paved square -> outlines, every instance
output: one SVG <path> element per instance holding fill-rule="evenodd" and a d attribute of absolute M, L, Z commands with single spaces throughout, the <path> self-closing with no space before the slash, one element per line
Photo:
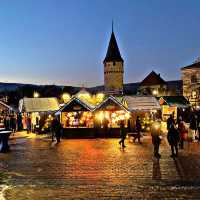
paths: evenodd
<path fill-rule="evenodd" d="M 198 143 L 194 149 L 181 152 L 179 158 L 175 159 L 169 158 L 170 150 L 165 140 L 161 143 L 161 153 L 162 157 L 159 161 L 152 157 L 152 151 L 151 138 L 147 136 L 143 140 L 143 145 L 136 144 L 126 141 L 127 147 L 124 151 L 119 148 L 118 139 L 102 139 L 64 140 L 58 145 L 52 145 L 50 139 L 41 137 L 14 139 L 10 141 L 11 145 L 11 152 L 8 154 L 0 154 L 0 162 L 3 167 L 7 177 L 9 187 L 5 192 L 5 199 L 13 200 L 17 199 L 22 200 L 29 199 L 33 200 L 58 199 L 200 199 L 200 155 L 198 151 L 195 154 L 195 148 L 200 147 Z"/>

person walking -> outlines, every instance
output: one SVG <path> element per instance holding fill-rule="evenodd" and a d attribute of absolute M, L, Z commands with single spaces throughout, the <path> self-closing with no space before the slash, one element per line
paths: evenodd
<path fill-rule="evenodd" d="M 172 113 L 169 118 L 167 120 L 167 130 L 169 131 L 172 126 L 174 126 L 175 122 L 173 115 Z"/>
<path fill-rule="evenodd" d="M 140 139 L 141 137 L 141 121 L 139 116 L 137 116 L 136 123 L 136 130 L 137 134 L 134 138 L 134 143 L 136 140 L 137 139 L 138 139 L 138 143 L 142 144 L 141 143 Z"/>
<path fill-rule="evenodd" d="M 16 128 L 17 122 L 15 115 L 12 115 L 10 119 L 10 124 L 12 133 L 15 133 L 16 132 Z"/>
<path fill-rule="evenodd" d="M 27 130 L 27 134 L 31 132 L 31 118 L 28 114 L 26 122 Z"/>
<path fill-rule="evenodd" d="M 120 133 L 121 141 L 120 139 L 119 143 L 122 148 L 125 148 L 126 147 L 124 143 L 124 142 L 126 138 L 127 133 L 126 132 L 125 124 L 123 120 L 121 120 L 120 125 Z"/>
<path fill-rule="evenodd" d="M 195 141 L 198 129 L 198 118 L 196 114 L 194 115 L 192 115 L 190 122 L 190 127 L 189 125 L 190 130 L 191 138 L 192 136 L 192 141 Z"/>
<path fill-rule="evenodd" d="M 51 127 L 52 131 L 52 143 L 54 140 L 54 134 L 56 137 L 57 143 L 60 143 L 61 134 L 62 126 L 58 119 L 55 117 L 54 118 L 52 121 Z"/>
<path fill-rule="evenodd" d="M 178 157 L 178 145 L 180 137 L 179 138 L 179 133 L 175 126 L 175 124 L 171 124 L 171 126 L 169 130 L 168 131 L 167 137 L 169 145 L 171 146 L 171 153 L 172 153 L 170 157 Z"/>
<path fill-rule="evenodd" d="M 180 148 L 183 149 L 184 149 L 184 141 L 186 140 L 186 136 L 187 132 L 184 121 L 183 121 L 181 116 L 179 117 L 178 128 L 180 140 Z"/>
<path fill-rule="evenodd" d="M 159 152 L 159 149 L 162 137 L 161 134 L 161 124 L 160 120 L 156 120 L 158 121 L 153 122 L 151 127 L 151 131 L 152 143 L 154 147 L 154 157 L 158 158 L 158 160 L 161 156 Z"/>

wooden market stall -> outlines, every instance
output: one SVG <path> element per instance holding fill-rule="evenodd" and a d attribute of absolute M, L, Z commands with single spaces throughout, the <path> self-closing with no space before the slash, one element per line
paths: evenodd
<path fill-rule="evenodd" d="M 124 96 L 122 101 L 124 105 L 128 108 L 131 113 L 130 124 L 131 127 L 130 127 L 134 132 L 135 128 L 135 122 L 138 115 L 141 118 L 142 128 L 143 131 L 149 131 L 152 123 L 156 118 L 161 118 L 161 108 L 158 101 L 154 96 L 142 95 L 134 95 L 132 96 Z"/>
<path fill-rule="evenodd" d="M 72 97 L 70 101 L 63 106 L 57 113 L 55 114 L 60 116 L 60 121 L 63 127 L 64 131 L 63 135 L 64 137 L 73 138 L 87 138 L 94 137 L 94 121 L 92 111 L 94 107 L 93 105 L 85 101 L 85 102 L 79 98 L 75 96 L 73 97 Z"/>
<path fill-rule="evenodd" d="M 2 101 L 0 101 L 0 128 L 5 128 L 4 125 L 4 120 L 6 117 L 7 116 L 11 115 L 12 113 L 12 115 L 16 113 L 16 110 Z"/>
<path fill-rule="evenodd" d="M 31 131 L 35 131 L 44 132 L 49 130 L 51 121 L 52 119 L 52 115 L 55 111 L 59 110 L 59 104 L 57 98 L 51 97 L 47 98 L 24 98 L 20 100 L 19 105 L 19 110 L 22 114 L 22 119 L 23 129 L 28 129 L 27 124 L 31 123 Z"/>
<path fill-rule="evenodd" d="M 123 120 L 125 121 L 125 125 L 127 128 L 128 120 L 130 115 L 128 110 L 116 97 L 110 96 L 108 97 L 98 105 L 97 105 L 93 111 L 95 123 L 96 137 L 119 137 L 120 135 L 120 121 Z"/>
<path fill-rule="evenodd" d="M 180 114 L 184 119 L 184 113 L 190 106 L 190 104 L 188 100 L 183 96 L 163 96 L 159 98 L 159 102 L 162 108 L 162 117 L 163 121 L 165 121 L 170 117 L 168 116 L 173 115 L 175 120 L 176 119 Z M 187 114 L 188 116 L 188 113 Z"/>

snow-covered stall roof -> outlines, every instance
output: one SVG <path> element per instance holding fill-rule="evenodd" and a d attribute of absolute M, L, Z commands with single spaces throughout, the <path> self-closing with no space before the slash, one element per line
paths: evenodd
<path fill-rule="evenodd" d="M 161 109 L 161 108 L 157 99 L 153 96 L 142 96 L 137 95 L 133 96 L 124 96 L 123 100 L 123 104 L 126 105 L 127 108 L 131 111 L 138 110 L 142 110 L 146 111 L 155 110 Z"/>
<path fill-rule="evenodd" d="M 80 111 L 92 111 L 94 108 L 95 107 L 87 102 L 82 101 L 84 100 L 77 98 L 79 97 L 72 97 L 70 101 L 67 103 L 61 108 L 56 112 L 56 115 L 60 114 L 62 112 L 69 112 L 77 110 Z"/>
<path fill-rule="evenodd" d="M 13 111 L 14 109 L 10 106 L 6 104 L 2 101 L 0 101 L 0 107 L 3 107 L 8 110 Z"/>
<path fill-rule="evenodd" d="M 19 107 L 20 112 L 40 112 L 57 111 L 59 108 L 59 104 L 57 98 L 51 97 L 49 98 L 24 98 L 20 100 Z"/>
<path fill-rule="evenodd" d="M 118 98 L 115 98 L 115 97 L 111 95 L 109 96 L 103 101 L 95 107 L 93 111 L 99 110 L 102 109 L 108 110 L 117 109 L 128 111 L 128 109 L 119 101 L 122 99 Z"/>

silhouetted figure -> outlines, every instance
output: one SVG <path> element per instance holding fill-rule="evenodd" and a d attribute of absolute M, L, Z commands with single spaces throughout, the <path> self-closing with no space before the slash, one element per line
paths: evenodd
<path fill-rule="evenodd" d="M 105 117 L 103 121 L 104 135 L 106 137 L 110 137 L 109 132 L 109 125 L 108 127 L 109 123 L 109 120 L 106 118 Z"/>
<path fill-rule="evenodd" d="M 16 131 L 17 121 L 15 116 L 13 114 L 10 118 L 10 127 L 12 132 L 15 133 Z"/>
<path fill-rule="evenodd" d="M 140 118 L 141 117 L 137 116 L 136 123 L 136 131 L 137 133 L 135 137 L 134 138 L 134 143 L 137 138 L 138 140 L 138 142 L 141 143 L 140 139 L 141 137 L 141 123 Z"/>
<path fill-rule="evenodd" d="M 10 130 L 10 117 L 8 116 L 7 115 L 4 119 L 4 124 L 5 130 Z"/>
<path fill-rule="evenodd" d="M 31 118 L 32 117 L 28 116 L 26 121 L 27 129 L 27 133 L 30 133 L 31 131 Z"/>
<path fill-rule="evenodd" d="M 169 131 L 172 126 L 174 126 L 175 122 L 173 115 L 171 114 L 169 118 L 167 120 L 167 130 Z"/>
<path fill-rule="evenodd" d="M 190 122 L 190 128 L 189 126 L 190 130 L 190 131 L 192 134 L 192 140 L 194 141 L 195 140 L 197 136 L 198 124 L 198 119 L 197 115 L 192 115 Z"/>
<path fill-rule="evenodd" d="M 178 157 L 178 145 L 180 137 L 179 138 L 179 133 L 175 126 L 175 124 L 171 125 L 171 126 L 168 132 L 167 138 L 169 143 L 171 147 L 171 157 Z"/>
<path fill-rule="evenodd" d="M 17 130 L 20 131 L 23 129 L 22 119 L 22 115 L 20 114 L 18 114 L 17 119 Z"/>
<path fill-rule="evenodd" d="M 123 149 L 124 148 L 126 147 L 124 143 L 125 139 L 126 139 L 126 135 L 127 135 L 124 121 L 122 120 L 120 123 L 120 131 L 121 141 L 120 139 L 119 143 Z"/>
<path fill-rule="evenodd" d="M 61 135 L 62 126 L 58 119 L 55 117 L 54 118 L 52 121 L 51 127 L 52 129 L 52 142 L 54 139 L 54 134 L 56 137 L 57 143 L 61 142 L 60 141 Z"/>
<path fill-rule="evenodd" d="M 154 155 L 156 158 L 160 158 L 162 156 L 159 153 L 159 148 L 161 141 L 162 136 L 161 135 L 161 123 L 160 121 L 156 121 L 152 123 L 151 129 L 152 143 L 154 147 Z"/>

